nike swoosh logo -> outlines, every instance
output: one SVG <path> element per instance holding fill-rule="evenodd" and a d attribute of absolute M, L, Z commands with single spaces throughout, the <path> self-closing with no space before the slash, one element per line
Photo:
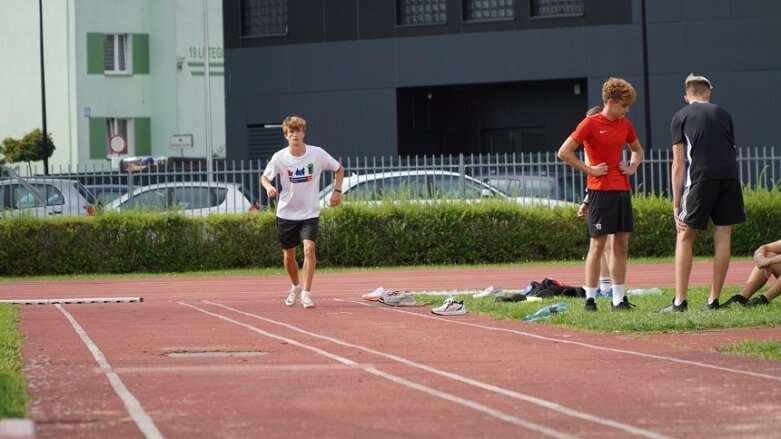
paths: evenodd
<path fill-rule="evenodd" d="M 607 132 L 607 130 L 599 130 L 599 134 L 603 134 Z"/>

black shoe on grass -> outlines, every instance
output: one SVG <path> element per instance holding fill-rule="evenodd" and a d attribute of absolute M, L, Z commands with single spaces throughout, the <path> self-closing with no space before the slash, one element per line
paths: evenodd
<path fill-rule="evenodd" d="M 627 296 L 624 296 L 622 302 L 621 302 L 617 305 L 613 305 L 611 301 L 611 311 L 630 311 L 636 306 L 633 304 L 629 303 Z"/>
<path fill-rule="evenodd" d="M 597 306 L 594 298 L 587 298 L 585 302 L 584 310 L 587 312 L 596 312 L 597 310 Z"/>
<path fill-rule="evenodd" d="M 673 298 L 673 302 L 668 306 L 658 311 L 661 313 L 684 312 L 686 312 L 688 308 L 688 304 L 687 300 L 685 300 L 679 305 L 675 305 L 674 299 Z"/>
<path fill-rule="evenodd" d="M 722 308 L 731 306 L 733 304 L 745 305 L 748 301 L 749 300 L 739 294 L 735 294 L 722 304 L 721 305 Z"/>
<path fill-rule="evenodd" d="M 758 306 L 767 305 L 770 303 L 766 297 L 761 294 L 747 301 L 743 306 L 746 307 L 754 307 Z"/>
<path fill-rule="evenodd" d="M 720 306 L 718 299 L 717 299 L 710 303 L 708 303 L 706 299 L 706 303 L 702 306 L 701 311 L 708 311 L 717 310 L 721 307 Z"/>

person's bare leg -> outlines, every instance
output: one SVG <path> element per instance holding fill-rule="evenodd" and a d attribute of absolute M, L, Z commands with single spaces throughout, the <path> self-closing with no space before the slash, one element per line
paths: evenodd
<path fill-rule="evenodd" d="M 602 236 L 592 237 L 590 241 L 590 245 L 586 260 L 585 269 L 585 287 L 597 288 L 601 262 L 604 251 L 605 242 L 608 235 L 600 235 Z"/>
<path fill-rule="evenodd" d="M 317 262 L 316 257 L 316 245 L 315 241 L 305 239 L 303 242 L 304 253 L 303 274 L 303 286 L 302 290 L 307 292 L 311 291 L 311 288 Z"/>
<path fill-rule="evenodd" d="M 610 258 L 611 263 L 610 272 L 613 285 L 624 285 L 625 281 L 627 266 L 627 260 L 628 244 L 630 233 L 625 232 L 615 233 L 612 244 L 612 254 Z"/>
<path fill-rule="evenodd" d="M 742 296 L 747 299 L 751 298 L 751 296 L 761 288 L 768 282 L 768 278 L 763 270 L 755 266 L 752 270 L 743 288 L 738 294 Z"/>
<path fill-rule="evenodd" d="M 719 298 L 722 290 L 729 266 L 731 257 L 731 243 L 732 225 L 727 226 L 714 226 L 714 246 L 713 283 L 708 302 L 713 302 Z"/>
<path fill-rule="evenodd" d="M 692 265 L 692 247 L 698 231 L 688 226 L 684 231 L 677 233 L 675 256 L 676 295 L 675 299 L 676 303 L 680 303 L 684 300 L 686 300 L 689 281 Z"/>
<path fill-rule="evenodd" d="M 283 249 L 283 258 L 284 266 L 286 270 L 293 285 L 300 285 L 299 281 L 298 264 L 296 258 L 296 247 L 288 249 Z"/>

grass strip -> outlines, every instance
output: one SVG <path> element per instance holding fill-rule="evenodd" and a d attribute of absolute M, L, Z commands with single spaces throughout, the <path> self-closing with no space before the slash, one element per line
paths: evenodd
<path fill-rule="evenodd" d="M 781 341 L 763 341 L 744 340 L 726 346 L 716 347 L 717 351 L 730 354 L 747 357 L 756 357 L 773 360 L 781 361 Z"/>
<path fill-rule="evenodd" d="M 23 373 L 23 362 L 21 352 L 23 336 L 18 330 L 19 316 L 18 306 L 9 304 L 0 304 L 0 418 L 25 417 L 28 398 L 26 391 L 26 379 Z"/>

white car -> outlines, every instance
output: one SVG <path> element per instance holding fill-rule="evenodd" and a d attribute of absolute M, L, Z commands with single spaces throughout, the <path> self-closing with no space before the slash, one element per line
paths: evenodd
<path fill-rule="evenodd" d="M 487 198 L 499 198 L 511 200 L 521 205 L 566 206 L 573 206 L 574 204 L 559 200 L 528 197 L 511 197 L 494 187 L 470 176 L 443 170 L 406 170 L 358 175 L 354 174 L 344 178 L 341 189 L 344 201 L 358 201 L 372 203 L 382 202 L 386 198 L 416 201 L 444 200 L 472 202 Z M 333 182 L 320 192 L 321 207 L 328 206 L 333 189 Z"/>
<path fill-rule="evenodd" d="M 259 204 L 251 202 L 243 190 L 241 185 L 236 183 L 208 182 L 175 182 L 161 183 L 138 187 L 131 193 L 127 193 L 116 199 L 106 206 L 106 211 L 129 211 L 133 210 L 146 212 L 177 211 L 186 215 L 201 216 L 217 213 L 238 213 L 256 211 L 260 210 Z"/>
<path fill-rule="evenodd" d="M 0 180 L 0 204 L 2 208 L 0 215 L 26 215 L 38 217 L 50 217 L 66 215 L 92 215 L 95 202 L 93 195 L 86 187 L 76 180 L 36 177 L 23 178 L 18 177 Z"/>

